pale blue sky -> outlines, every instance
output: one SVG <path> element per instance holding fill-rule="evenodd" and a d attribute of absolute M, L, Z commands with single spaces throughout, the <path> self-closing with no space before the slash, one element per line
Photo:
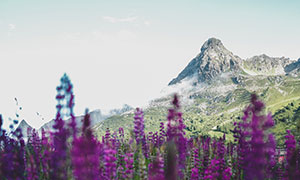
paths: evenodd
<path fill-rule="evenodd" d="M 271 56 L 283 56 L 295 59 L 300 58 L 300 1 L 277 0 L 225 1 L 221 0 L 197 1 L 137 1 L 65 0 L 53 0 L 49 1 L 35 0 L 0 0 L 0 81 L 1 85 L 0 104 L 0 112 L 4 114 L 5 118 L 14 116 L 15 107 L 13 98 L 17 97 L 23 107 L 22 117 L 37 128 L 55 115 L 55 88 L 64 72 L 68 73 L 75 87 L 76 104 L 75 109 L 77 114 L 83 113 L 85 108 L 96 109 L 107 109 L 120 106 L 125 102 L 134 106 L 144 105 L 150 99 L 158 95 L 161 89 L 184 68 L 193 57 L 197 55 L 202 44 L 210 37 L 215 37 L 221 39 L 224 45 L 235 54 L 245 58 L 255 55 L 265 53 Z M 46 120 L 42 121 L 34 114 L 39 111 Z"/>

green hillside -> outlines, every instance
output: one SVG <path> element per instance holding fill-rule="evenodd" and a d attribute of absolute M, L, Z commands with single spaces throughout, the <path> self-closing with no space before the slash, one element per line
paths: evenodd
<path fill-rule="evenodd" d="M 274 77 L 259 77 L 249 78 L 244 81 L 234 89 L 220 95 L 216 92 L 210 91 L 214 88 L 214 84 L 211 84 L 209 89 L 199 92 L 192 92 L 192 94 L 181 94 L 181 99 L 189 99 L 193 103 L 188 103 L 182 102 L 182 111 L 186 126 L 186 133 L 190 136 L 206 135 L 215 136 L 220 136 L 224 133 L 228 134 L 228 138 L 232 139 L 231 131 L 233 128 L 233 122 L 239 120 L 242 115 L 243 110 L 249 102 L 251 93 L 255 92 L 266 104 L 266 112 L 272 112 L 276 125 L 272 130 L 275 134 L 280 143 L 282 144 L 286 129 L 297 130 L 297 125 L 300 114 L 299 105 L 300 107 L 300 81 L 295 78 L 286 76 Z M 166 97 L 154 100 L 148 108 L 144 109 L 145 119 L 145 128 L 146 132 L 154 132 L 159 130 L 160 122 L 166 122 L 167 111 L 171 96 L 166 96 Z M 103 135 L 108 127 L 111 131 L 115 131 L 122 126 L 128 136 L 130 134 L 129 130 L 133 129 L 133 123 L 134 111 L 117 116 L 113 116 L 93 127 L 99 137 Z"/>

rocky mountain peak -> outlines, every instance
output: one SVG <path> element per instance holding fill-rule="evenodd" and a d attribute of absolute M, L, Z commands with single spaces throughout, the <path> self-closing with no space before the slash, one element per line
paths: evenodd
<path fill-rule="evenodd" d="M 225 48 L 222 43 L 221 40 L 214 38 L 210 38 L 202 45 L 201 50 L 201 52 L 206 50 L 209 49 L 213 49 L 218 47 Z"/>
<path fill-rule="evenodd" d="M 240 69 L 239 66 L 242 60 L 237 56 L 233 55 L 233 53 L 226 49 L 220 39 L 213 38 L 209 38 L 201 47 L 201 51 L 186 67 L 180 74 L 169 83 L 170 86 L 177 83 L 184 79 L 187 79 L 195 76 L 197 80 L 194 84 L 201 82 L 205 82 L 209 83 L 211 79 L 215 78 L 225 72 L 234 73 Z"/>

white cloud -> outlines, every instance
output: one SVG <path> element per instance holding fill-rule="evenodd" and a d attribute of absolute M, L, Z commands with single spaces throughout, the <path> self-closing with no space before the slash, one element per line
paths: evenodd
<path fill-rule="evenodd" d="M 149 26 L 152 24 L 148 21 L 144 21 L 144 25 Z"/>
<path fill-rule="evenodd" d="M 9 25 L 9 30 L 12 30 L 16 29 L 16 25 L 14 24 L 9 24 L 8 27 Z"/>
<path fill-rule="evenodd" d="M 79 39 L 81 35 L 81 33 L 79 32 L 69 32 L 64 34 L 64 38 L 70 40 L 79 40 Z"/>
<path fill-rule="evenodd" d="M 127 23 L 132 23 L 137 21 L 138 17 L 134 16 L 132 17 L 120 18 L 109 16 L 104 16 L 101 18 L 105 21 L 112 23 L 124 22 Z"/>
<path fill-rule="evenodd" d="M 137 26 L 143 25 L 146 26 L 150 26 L 151 24 L 152 23 L 148 20 L 143 19 L 145 18 L 140 18 L 136 16 L 131 16 L 123 18 L 121 18 L 110 16 L 103 16 L 102 19 L 107 22 L 112 23 L 129 23 L 133 24 Z"/>
<path fill-rule="evenodd" d="M 92 36 L 96 39 L 94 40 L 99 40 L 103 42 L 120 41 L 128 41 L 136 39 L 137 37 L 136 33 L 132 31 L 124 29 L 121 30 L 116 32 L 110 32 L 94 31 L 92 32 Z"/>
<path fill-rule="evenodd" d="M 118 39 L 124 41 L 126 41 L 136 39 L 137 35 L 133 32 L 128 30 L 122 30 L 118 32 L 117 35 Z"/>
<path fill-rule="evenodd" d="M 99 31 L 93 31 L 92 34 L 93 35 L 95 39 L 102 39 L 106 38 L 106 36 L 103 32 Z"/>
<path fill-rule="evenodd" d="M 114 40 L 116 35 L 114 35 L 111 33 L 107 33 L 100 31 L 94 31 L 93 30 L 92 35 L 94 38 L 94 40 L 98 40 L 102 42 L 109 42 Z"/>

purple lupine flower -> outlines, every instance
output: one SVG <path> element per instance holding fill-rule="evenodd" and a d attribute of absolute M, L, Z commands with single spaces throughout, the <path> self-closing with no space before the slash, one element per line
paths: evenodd
<path fill-rule="evenodd" d="M 37 171 L 38 170 L 38 166 L 36 164 L 34 159 L 34 155 L 33 154 L 29 154 L 27 158 L 27 167 L 26 165 L 27 179 L 30 180 L 37 180 L 39 179 L 39 175 Z"/>
<path fill-rule="evenodd" d="M 127 178 L 132 179 L 133 177 L 133 153 L 127 153 L 125 158 L 126 166 L 126 172 Z"/>
<path fill-rule="evenodd" d="M 126 153 L 125 155 L 119 155 L 120 158 L 122 156 L 122 162 L 124 162 L 124 164 L 119 164 L 119 168 L 118 171 L 120 174 L 119 178 L 120 177 L 122 179 L 133 179 L 133 153 Z"/>
<path fill-rule="evenodd" d="M 109 180 L 116 179 L 116 162 L 117 158 L 115 156 L 117 152 L 112 148 L 108 146 L 104 151 L 105 170 L 104 174 L 104 178 L 105 180 Z"/>
<path fill-rule="evenodd" d="M 234 127 L 235 125 L 234 132 L 234 136 L 235 140 L 233 141 L 237 142 L 237 147 L 236 145 L 235 150 L 237 154 L 237 156 L 233 163 L 234 168 L 235 172 L 234 173 L 235 177 L 233 178 L 237 179 L 241 179 L 242 177 L 243 168 L 247 167 L 246 166 L 245 157 L 247 152 L 250 147 L 249 148 L 249 143 L 247 143 L 246 138 L 248 132 L 243 130 L 248 126 L 248 123 L 245 122 L 248 117 L 248 111 L 244 111 L 243 122 L 238 123 L 234 122 Z"/>
<path fill-rule="evenodd" d="M 296 141 L 294 135 L 292 135 L 290 130 L 285 131 L 287 132 L 287 135 L 285 136 L 286 140 L 285 142 L 286 150 L 287 161 L 289 161 L 292 157 L 296 148 Z"/>
<path fill-rule="evenodd" d="M 229 167 L 224 168 L 224 170 L 222 171 L 219 170 L 222 168 L 221 161 L 214 158 L 214 159 L 211 160 L 211 163 L 205 171 L 205 174 L 204 179 L 215 180 L 219 179 L 226 180 L 230 180 L 232 175 L 231 168 Z"/>
<path fill-rule="evenodd" d="M 149 152 L 148 143 L 147 143 L 145 135 L 144 135 L 142 139 L 142 149 L 144 157 L 147 159 L 149 158 Z"/>
<path fill-rule="evenodd" d="M 220 176 L 219 171 L 220 166 L 219 165 L 219 160 L 215 159 L 213 159 L 212 158 L 211 163 L 205 171 L 205 174 L 204 179 L 207 180 L 218 180 L 216 179 Z"/>
<path fill-rule="evenodd" d="M 177 147 L 178 155 L 178 169 L 180 177 L 183 178 L 184 174 L 185 164 L 186 160 L 187 142 L 186 138 L 184 137 L 185 133 L 184 131 L 185 127 L 185 126 L 183 122 L 182 113 L 178 111 L 180 107 L 178 97 L 175 93 L 174 98 L 172 102 L 174 108 L 170 109 L 167 117 L 168 121 L 168 126 L 166 135 L 167 135 L 167 142 L 174 141 Z"/>
<path fill-rule="evenodd" d="M 225 169 L 222 174 L 222 180 L 230 180 L 232 175 L 231 169 L 232 168 L 229 167 L 225 168 Z"/>
<path fill-rule="evenodd" d="M 39 138 L 38 134 L 35 129 L 33 129 L 31 133 L 31 137 L 29 136 L 28 142 L 27 146 L 31 145 L 32 149 L 31 151 L 28 151 L 27 164 L 26 168 L 27 174 L 27 179 L 30 180 L 34 180 L 39 179 L 39 176 L 41 172 L 40 169 L 42 156 L 41 151 L 41 142 Z"/>
<path fill-rule="evenodd" d="M 222 172 L 224 172 L 226 168 L 225 165 L 226 167 L 226 163 L 224 158 L 225 154 L 225 149 L 226 151 L 224 142 L 225 140 L 225 133 L 222 139 L 221 137 L 217 143 L 217 158 L 219 161 L 219 171 L 220 177 L 218 178 L 222 178 L 221 176 Z"/>
<path fill-rule="evenodd" d="M 93 136 L 92 131 L 90 127 L 90 117 L 87 111 L 86 112 L 84 119 L 82 130 L 82 134 L 79 138 L 75 138 L 73 141 L 73 147 L 71 151 L 72 156 L 73 172 L 75 179 L 82 180 L 95 180 L 99 179 L 99 150 L 100 146 L 99 143 L 95 137 Z"/>
<path fill-rule="evenodd" d="M 45 179 L 49 179 L 49 165 L 51 157 L 51 147 L 49 143 L 48 137 L 46 137 L 46 133 L 43 127 L 42 129 L 42 138 L 41 142 L 43 151 L 42 149 L 42 151 L 43 153 L 41 161 L 42 167 L 42 177 L 40 178 Z"/>
<path fill-rule="evenodd" d="M 158 132 L 156 132 L 152 135 L 153 141 L 152 143 L 155 147 L 159 147 L 160 145 L 159 146 L 160 142 Z"/>
<path fill-rule="evenodd" d="M 198 138 L 192 138 L 192 137 L 188 139 L 187 142 L 187 148 L 189 149 L 193 149 L 194 147 L 194 139 L 196 144 L 198 143 Z"/>
<path fill-rule="evenodd" d="M 164 129 L 165 127 L 164 128 L 164 124 L 162 121 L 160 124 L 159 137 L 158 136 L 159 140 L 159 146 L 163 146 L 162 145 L 165 141 L 165 139 L 166 133 Z"/>
<path fill-rule="evenodd" d="M 69 136 L 69 132 L 67 130 L 64 126 L 64 124 L 63 117 L 67 115 L 63 114 L 62 115 L 63 108 L 67 108 L 65 107 L 64 107 L 63 103 L 65 99 L 66 95 L 64 91 L 66 90 L 66 82 L 65 73 L 64 75 L 61 79 L 61 85 L 56 88 L 57 90 L 57 94 L 56 98 L 58 102 L 57 107 L 56 105 L 57 111 L 56 117 L 55 119 L 55 123 L 53 126 L 55 132 L 52 133 L 53 148 L 54 148 L 51 155 L 50 170 L 50 178 L 53 179 L 58 179 L 56 180 L 65 179 L 67 176 L 67 171 L 65 170 L 68 165 L 67 164 L 67 152 L 68 148 L 67 144 L 67 140 Z"/>
<path fill-rule="evenodd" d="M 197 148 L 195 148 L 193 152 L 194 154 L 194 158 L 193 156 L 194 160 L 194 166 L 191 171 L 192 171 L 191 176 L 191 180 L 198 180 L 200 176 L 199 175 L 199 167 L 200 163 L 199 154 L 199 149 Z"/>
<path fill-rule="evenodd" d="M 217 154 L 217 140 L 215 139 L 213 139 L 211 145 L 211 151 L 213 156 Z"/>
<path fill-rule="evenodd" d="M 120 149 L 117 150 L 119 150 L 117 154 L 117 178 L 120 179 L 126 179 L 125 166 L 125 156 L 121 151 L 120 153 Z"/>
<path fill-rule="evenodd" d="M 100 165 L 99 170 L 99 178 L 102 179 L 106 179 L 104 178 L 105 176 L 105 150 L 106 144 L 104 143 L 99 143 L 99 157 L 98 159 L 100 164 L 99 167 Z"/>
<path fill-rule="evenodd" d="M 21 175 L 24 174 L 25 168 L 25 142 L 22 138 L 22 135 L 20 135 L 18 139 L 18 145 L 19 147 L 17 151 L 17 159 L 16 164 L 18 165 L 16 173 L 18 174 L 19 172 L 19 176 L 23 176 Z"/>
<path fill-rule="evenodd" d="M 264 179 L 264 178 L 269 176 L 266 169 L 268 163 L 267 160 L 266 155 L 270 156 L 266 150 L 268 145 L 267 144 L 264 140 L 266 135 L 264 131 L 273 125 L 271 116 L 266 117 L 262 115 L 259 114 L 264 106 L 264 105 L 261 101 L 257 100 L 257 96 L 253 95 L 251 101 L 253 105 L 251 110 L 252 114 L 252 120 L 250 125 L 251 131 L 252 129 L 250 144 L 251 148 L 248 152 L 246 157 L 246 161 L 248 161 L 248 162 L 245 173 L 246 175 L 245 179 Z"/>
<path fill-rule="evenodd" d="M 120 137 L 124 137 L 124 130 L 121 126 L 119 129 L 119 135 Z"/>
<path fill-rule="evenodd" d="M 202 137 L 201 140 L 203 153 L 201 161 L 201 167 L 200 169 L 202 173 L 200 174 L 201 179 L 203 179 L 205 175 L 205 170 L 208 168 L 209 164 L 210 147 L 210 143 L 211 139 L 210 137 Z"/>
<path fill-rule="evenodd" d="M 141 144 L 143 153 L 145 157 L 145 158 L 149 158 L 148 145 L 147 143 L 145 134 L 144 129 L 145 128 L 144 123 L 144 115 L 142 110 L 138 108 L 137 108 L 135 113 L 134 122 L 134 130 L 136 142 L 138 146 Z"/>
<path fill-rule="evenodd" d="M 120 142 L 118 138 L 117 140 L 118 137 L 117 132 L 116 130 L 113 134 L 111 141 L 113 147 L 114 146 L 117 150 L 120 146 Z"/>
<path fill-rule="evenodd" d="M 299 170 L 297 168 L 297 160 L 296 155 L 297 157 L 296 145 L 296 141 L 294 135 L 292 135 L 290 130 L 287 130 L 287 135 L 285 136 L 286 140 L 285 142 L 286 152 L 286 163 L 285 167 L 286 171 L 285 174 L 285 178 L 290 179 L 295 179 L 296 176 L 297 178 L 297 174 Z"/>
<path fill-rule="evenodd" d="M 243 121 L 236 126 L 235 131 L 235 137 L 239 140 L 238 151 L 240 159 L 238 160 L 241 167 L 244 171 L 245 175 L 245 179 L 263 179 L 271 176 L 269 173 L 268 159 L 271 159 L 269 152 L 270 147 L 265 140 L 268 136 L 266 130 L 274 125 L 271 114 L 266 115 L 260 115 L 264 107 L 263 102 L 259 101 L 256 95 L 252 93 L 251 98 L 251 105 L 247 107 L 244 112 Z M 238 173 L 240 177 L 240 172 L 238 172 Z"/>
<path fill-rule="evenodd" d="M 179 155 L 178 154 L 179 158 L 178 156 L 179 162 L 178 161 L 179 174 L 182 179 L 184 176 L 185 167 L 187 154 L 187 145 L 186 145 L 187 143 L 186 138 L 182 135 L 180 135 L 178 140 L 176 144 L 177 144 L 178 153 Z"/>
<path fill-rule="evenodd" d="M 89 139 L 86 139 L 86 137 L 79 137 L 73 141 L 72 155 L 72 159 L 73 169 L 74 178 L 80 180 L 95 180 L 99 179 L 99 149 L 98 151 L 99 146 L 98 141 L 93 137 Z"/>
<path fill-rule="evenodd" d="M 67 86 L 66 93 L 69 98 L 68 99 L 67 105 L 69 110 L 69 113 L 71 118 L 71 122 L 69 124 L 70 128 L 71 127 L 73 135 L 73 138 L 76 138 L 77 132 L 75 116 L 73 110 L 75 104 L 74 101 L 73 86 L 70 80 L 68 78 L 67 80 Z"/>
<path fill-rule="evenodd" d="M 25 169 L 25 142 L 24 142 L 21 130 L 18 128 L 9 135 L 7 134 L 5 129 L 2 129 L 3 119 L 2 120 L 2 115 L 0 113 L 0 179 L 9 179 L 7 180 L 14 179 L 19 180 L 24 179 Z M 11 125 L 10 129 L 14 130 L 14 124 Z"/>
<path fill-rule="evenodd" d="M 124 136 L 125 138 L 124 134 L 124 130 L 121 126 L 119 129 L 119 136 L 121 143 L 124 143 Z"/>
<path fill-rule="evenodd" d="M 56 119 L 56 124 L 52 127 L 58 131 L 54 132 L 52 142 L 53 140 L 53 146 L 54 150 L 52 151 L 50 175 L 51 179 L 63 179 L 67 177 L 67 173 L 65 169 L 67 160 L 67 141 L 68 133 L 66 129 L 64 128 L 64 124 L 64 123 L 62 119 L 60 118 Z"/>
<path fill-rule="evenodd" d="M 110 130 L 111 129 L 107 128 L 104 138 L 102 139 L 102 143 L 104 143 L 108 145 L 109 145 L 111 140 L 111 135 Z"/>
<path fill-rule="evenodd" d="M 144 137 L 144 126 L 143 111 L 141 109 L 137 108 L 136 109 L 136 110 L 134 118 L 134 130 L 136 142 L 137 144 L 141 144 L 139 143 L 141 142 L 143 137 Z"/>
<path fill-rule="evenodd" d="M 149 142 L 153 143 L 153 132 L 148 132 L 147 139 L 147 141 L 151 141 Z"/>
<path fill-rule="evenodd" d="M 150 163 L 148 168 L 149 170 L 148 175 L 149 173 L 149 180 L 162 180 L 166 179 L 164 177 L 164 162 L 162 156 L 161 158 L 159 151 L 156 156 L 156 157 L 152 163 Z"/>
<path fill-rule="evenodd" d="M 0 176 L 2 179 L 6 179 L 10 180 L 11 179 L 15 179 L 19 180 L 24 179 L 25 169 L 25 159 L 24 155 L 25 153 L 24 146 L 25 148 L 25 143 L 21 136 L 17 136 L 19 137 L 17 140 L 10 137 L 6 135 L 5 130 L 2 130 L 2 135 L 0 143 L 1 144 L 0 153 Z"/>
<path fill-rule="evenodd" d="M 73 86 L 69 78 L 66 73 L 65 73 L 61 79 L 60 78 L 61 84 L 56 88 L 57 90 L 57 94 L 56 98 L 58 102 L 57 109 L 59 117 L 64 120 L 64 119 L 71 118 L 71 120 L 68 125 L 71 127 L 73 138 L 75 138 L 77 133 L 75 117 L 73 109 L 75 104 L 74 101 Z"/>

